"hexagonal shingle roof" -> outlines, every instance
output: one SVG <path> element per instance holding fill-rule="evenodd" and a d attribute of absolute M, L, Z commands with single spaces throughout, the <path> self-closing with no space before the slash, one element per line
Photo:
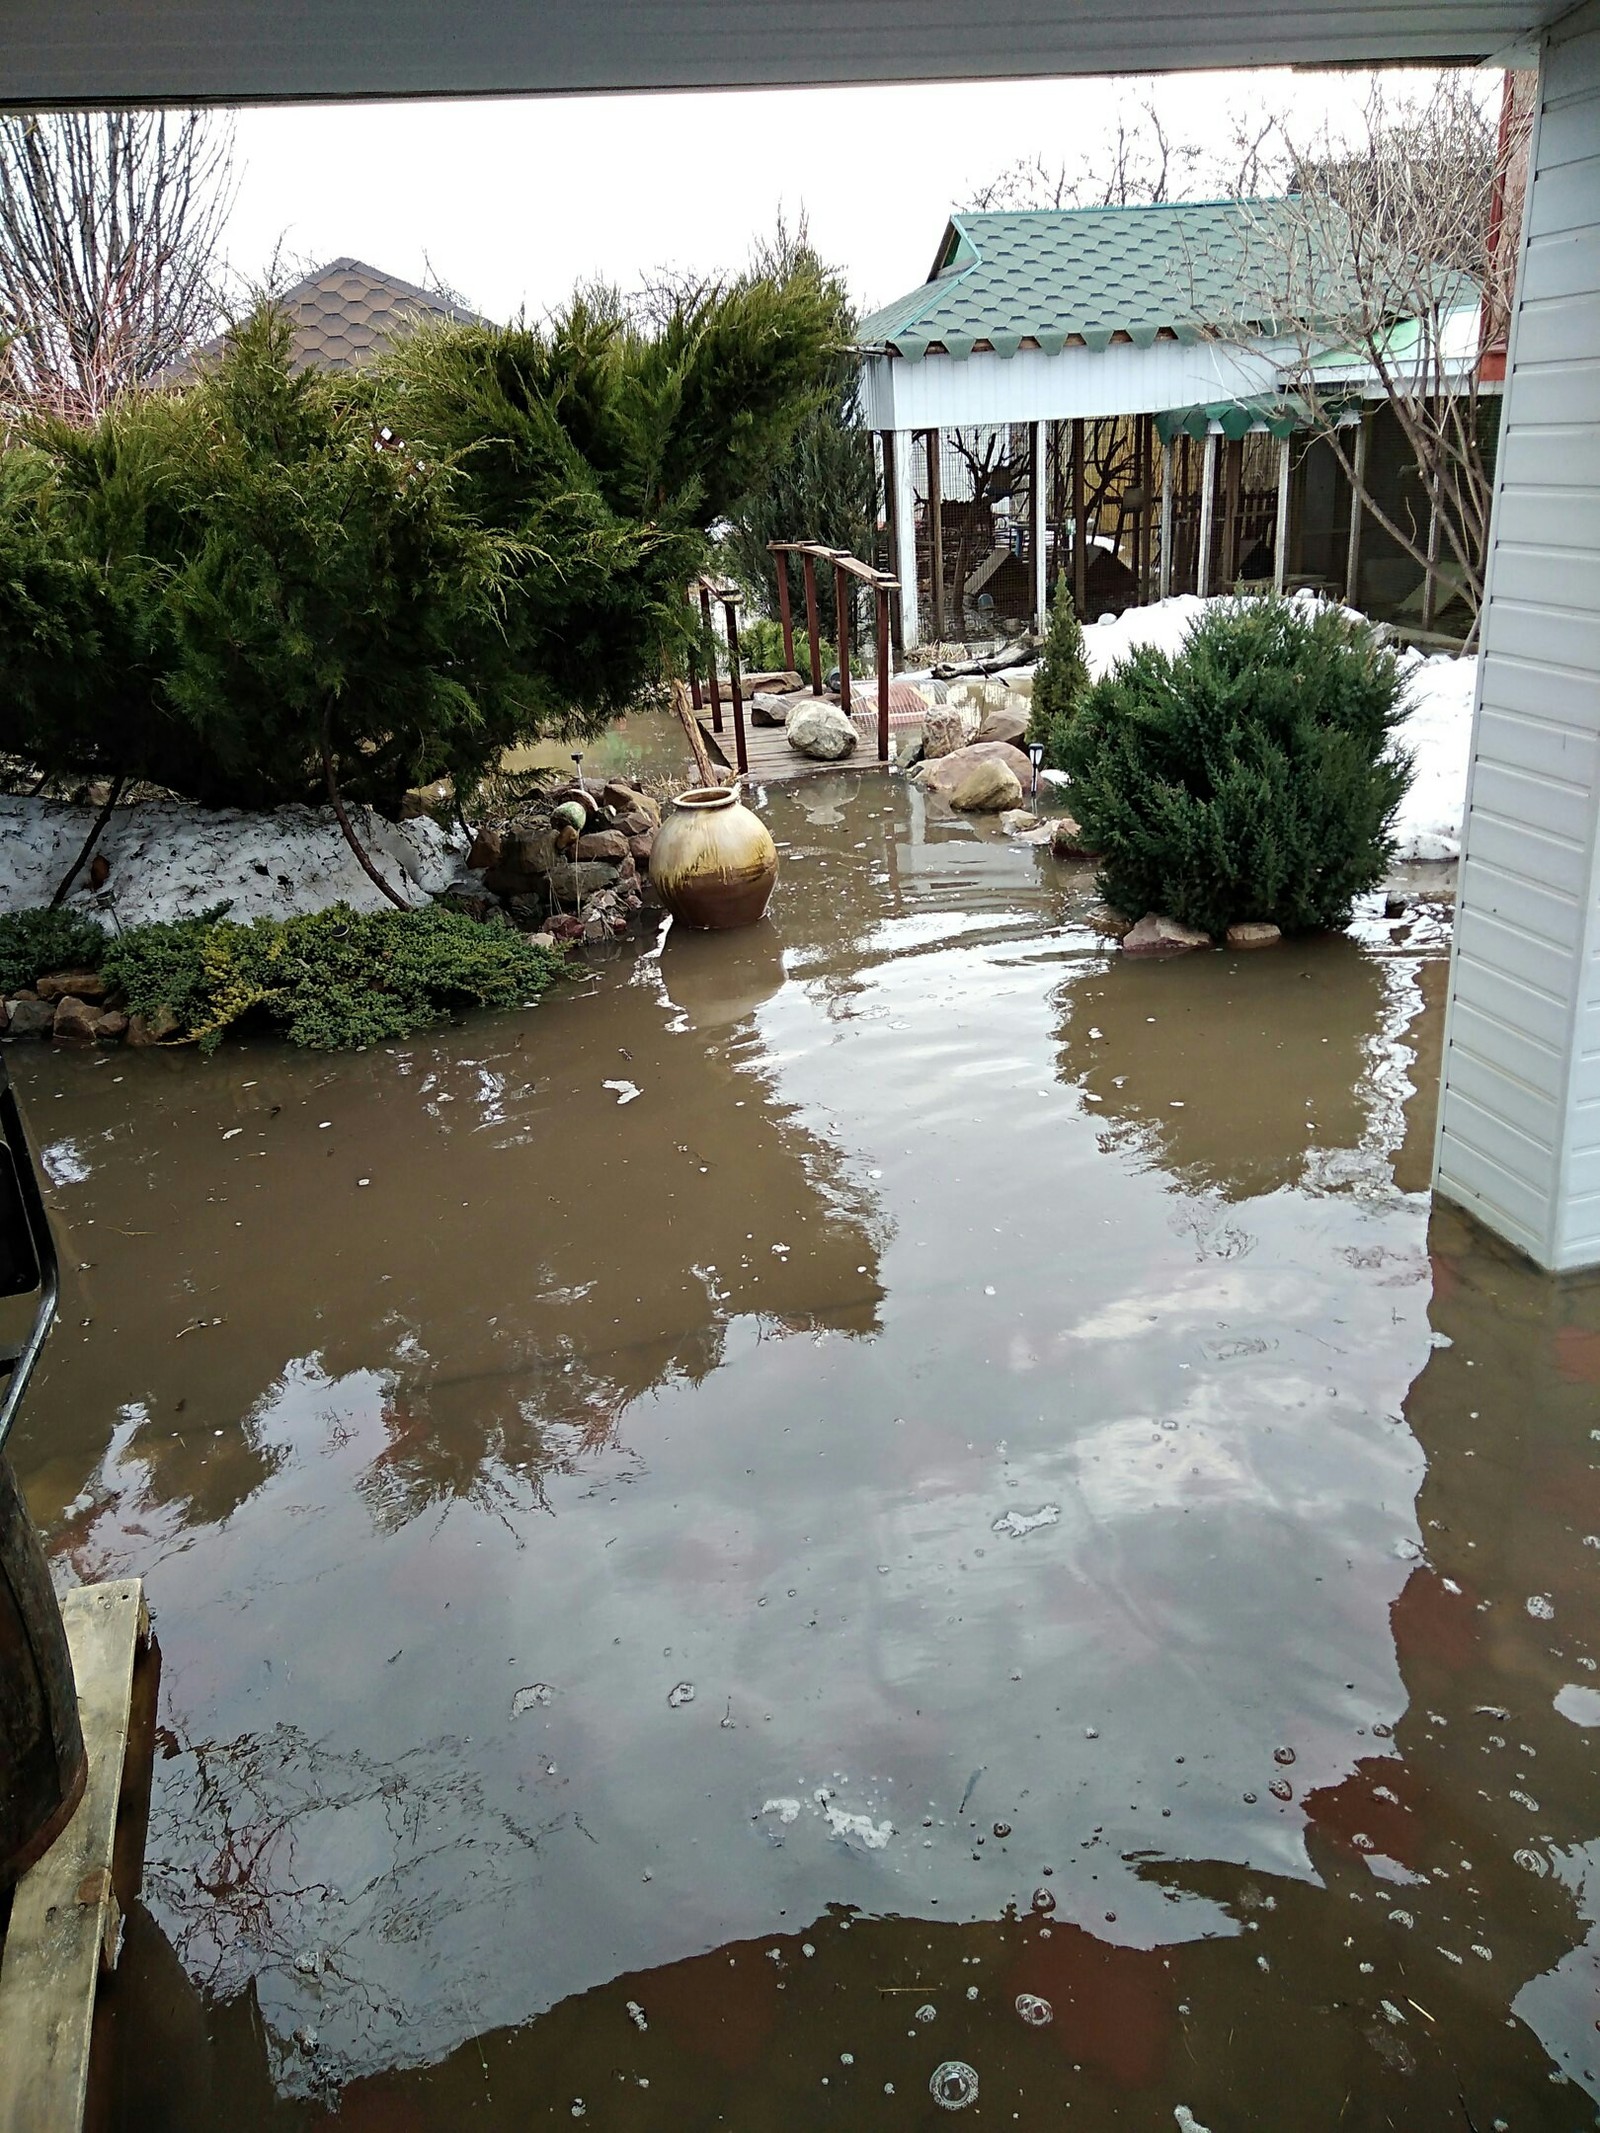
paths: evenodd
<path fill-rule="evenodd" d="M 917 289 L 861 321 L 857 344 L 917 361 L 936 346 L 957 357 L 985 345 L 1008 357 L 1026 340 L 1053 355 L 1070 343 L 1103 350 L 1115 337 L 1146 347 L 1158 338 L 1197 339 L 1203 319 L 1240 314 L 1251 236 L 1278 203 L 1264 200 L 1244 203 L 1226 201 L 1062 210 L 962 212 L 952 217 L 930 278 Z"/>
<path fill-rule="evenodd" d="M 274 305 L 291 326 L 291 366 L 293 370 L 347 371 L 372 361 L 422 317 L 481 324 L 477 316 L 438 294 L 415 286 L 353 258 L 340 258 L 310 274 L 274 298 Z M 226 348 L 226 334 L 192 351 L 168 375 L 168 382 L 177 382 Z"/>

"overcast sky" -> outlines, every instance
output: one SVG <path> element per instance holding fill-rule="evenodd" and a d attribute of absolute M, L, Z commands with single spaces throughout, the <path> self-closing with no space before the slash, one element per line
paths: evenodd
<path fill-rule="evenodd" d="M 1172 134 L 1226 148 L 1231 115 L 1291 103 L 1303 128 L 1324 114 L 1347 127 L 1368 86 L 1365 75 L 1258 72 L 1175 75 L 1156 83 L 1077 78 L 1065 81 L 303 107 L 242 112 L 237 130 L 238 195 L 227 246 L 237 274 L 258 277 L 280 241 L 307 261 L 353 255 L 416 282 L 444 278 L 489 316 L 543 315 L 581 279 L 600 277 L 629 286 L 661 266 L 712 269 L 741 265 L 754 239 L 803 209 L 822 256 L 843 266 L 863 310 L 888 301 L 924 279 L 949 210 L 1019 157 L 1042 155 L 1053 164 L 1095 153 L 1118 112 L 1152 93 Z"/>

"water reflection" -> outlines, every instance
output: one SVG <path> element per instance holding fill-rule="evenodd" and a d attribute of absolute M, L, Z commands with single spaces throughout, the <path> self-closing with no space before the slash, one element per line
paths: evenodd
<path fill-rule="evenodd" d="M 425 2128 L 585 2115 L 624 2126 L 929 2124 L 934 2067 L 963 2060 L 982 2083 L 973 2120 L 1143 2126 L 1348 2126 L 1588 2124 L 1592 1742 L 1572 1694 L 1591 1681 L 1589 1420 L 1600 1356 L 1593 1290 L 1544 1285 L 1440 1222 L 1409 1183 L 1430 1126 L 1420 1070 L 1437 937 L 1122 967 L 1086 926 L 1090 881 L 859 776 L 771 799 L 786 866 L 770 923 L 729 952 L 682 938 L 606 966 L 592 996 L 332 1065 L 266 1053 L 108 1068 L 36 1054 L 31 1095 L 89 1170 L 56 1190 L 83 1272 L 24 1452 L 27 1485 L 74 1568 L 146 1571 L 167 1659 L 148 1896 L 118 1993 L 145 2040 L 121 2107 L 126 2127 L 349 2125 Z"/>

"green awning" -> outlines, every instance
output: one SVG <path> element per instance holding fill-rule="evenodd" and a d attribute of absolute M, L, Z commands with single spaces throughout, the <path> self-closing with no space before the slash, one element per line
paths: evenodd
<path fill-rule="evenodd" d="M 1202 439 L 1215 423 L 1225 436 L 1236 441 L 1252 431 L 1263 431 L 1284 439 L 1306 425 L 1306 411 L 1299 401 L 1291 398 L 1263 396 L 1158 412 L 1153 419 L 1163 445 L 1171 444 L 1180 434 Z"/>

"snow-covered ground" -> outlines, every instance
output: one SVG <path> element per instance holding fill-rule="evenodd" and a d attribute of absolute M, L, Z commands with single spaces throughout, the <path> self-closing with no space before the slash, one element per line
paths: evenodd
<path fill-rule="evenodd" d="M 1396 858 L 1403 861 L 1458 859 L 1470 753 L 1470 738 L 1476 659 L 1423 654 L 1409 649 L 1399 655 L 1406 675 L 1408 712 L 1397 737 L 1414 762 L 1414 777 L 1398 818 Z M 1091 676 L 1098 680 L 1140 645 L 1152 644 L 1170 652 L 1178 650 L 1208 604 L 1193 595 L 1181 595 L 1090 624 L 1083 633 Z M 1298 594 L 1295 600 L 1314 605 L 1314 595 Z"/>
<path fill-rule="evenodd" d="M 231 918 L 286 917 L 344 901 L 360 911 L 392 908 L 356 861 L 330 810 L 290 807 L 270 812 L 207 811 L 169 801 L 149 801 L 115 811 L 97 847 L 111 865 L 105 889 L 123 926 L 189 915 L 228 900 Z M 46 905 L 88 835 L 96 811 L 28 798 L 0 796 L 0 911 Z M 351 811 L 355 827 L 379 869 L 411 903 L 420 905 L 459 876 L 466 846 L 427 818 L 395 824 L 357 808 Z M 91 889 L 85 868 L 66 903 L 112 923 Z"/>

